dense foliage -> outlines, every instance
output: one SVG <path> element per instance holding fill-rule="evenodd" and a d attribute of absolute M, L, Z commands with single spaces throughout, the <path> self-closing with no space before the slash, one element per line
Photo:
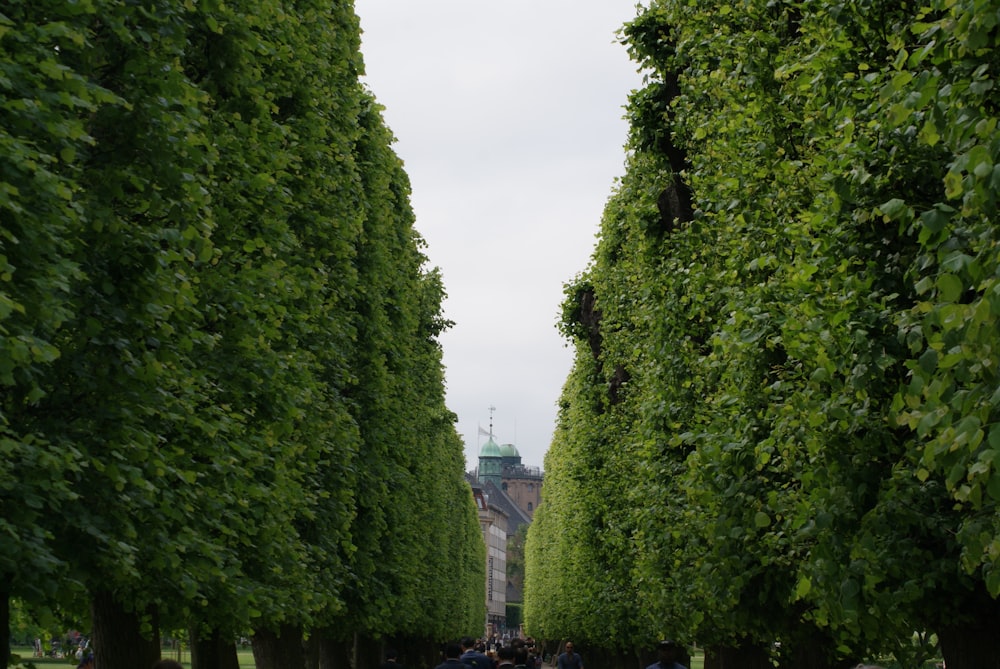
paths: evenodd
<path fill-rule="evenodd" d="M 546 494 L 528 538 L 525 618 L 530 633 L 548 638 L 571 637 L 596 649 L 641 649 L 665 635 L 708 647 L 707 666 L 836 667 L 868 657 L 893 655 L 903 667 L 942 653 L 949 667 L 1000 667 L 989 631 L 1000 621 L 1000 378 L 1000 246 L 996 221 L 1000 155 L 996 77 L 999 3 L 958 0 L 783 3 L 654 0 L 623 30 L 624 40 L 648 80 L 629 100 L 630 133 L 626 171 L 605 210 L 600 238 L 588 271 L 568 286 L 561 327 L 578 349 L 546 465 Z"/>
<path fill-rule="evenodd" d="M 5 612 L 12 596 L 38 615 L 54 613 L 93 631 L 100 667 L 149 666 L 158 654 L 156 631 L 190 628 L 198 640 L 230 639 L 252 631 L 266 666 L 304 666 L 305 661 L 277 652 L 276 641 L 329 640 L 332 644 L 396 636 L 435 640 L 478 631 L 484 618 L 484 549 L 471 492 L 463 477 L 463 448 L 445 404 L 440 348 L 442 281 L 426 262 L 409 203 L 409 184 L 375 100 L 360 82 L 359 24 L 351 2 L 157 0 L 151 2 L 12 0 L 0 12 L 0 449 L 6 465 L 0 478 L 0 591 Z M 198 656 L 199 667 L 227 666 L 204 646 Z"/>

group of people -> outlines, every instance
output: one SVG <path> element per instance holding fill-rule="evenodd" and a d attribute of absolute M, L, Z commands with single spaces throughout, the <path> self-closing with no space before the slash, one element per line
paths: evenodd
<path fill-rule="evenodd" d="M 648 669 L 688 669 L 685 665 L 680 663 L 684 649 L 680 644 L 673 640 L 665 639 L 657 643 L 657 650 L 658 660 L 645 668 Z M 583 661 L 580 655 L 574 651 L 574 643 L 567 641 L 564 647 L 564 652 L 558 655 L 555 665 L 557 669 L 584 669 Z"/>
<path fill-rule="evenodd" d="M 460 641 L 447 644 L 444 649 L 445 660 L 435 669 L 540 669 L 541 659 L 536 653 L 536 648 L 533 640 L 515 638 L 504 644 L 497 644 L 488 653 L 484 643 L 471 637 L 464 637 Z M 383 663 L 382 669 L 396 669 L 386 667 Z"/>
<path fill-rule="evenodd" d="M 494 658 L 485 653 L 483 648 L 477 646 L 477 642 L 469 636 L 458 642 L 447 644 L 444 650 L 445 660 L 434 669 L 540 669 L 542 659 L 536 652 L 534 642 L 530 640 L 513 639 L 509 644 L 497 646 Z M 684 649 L 680 644 L 668 639 L 657 643 L 658 661 L 650 665 L 645 669 L 688 669 L 680 661 Z M 580 654 L 576 652 L 572 641 L 566 641 L 562 652 L 555 657 L 552 665 L 557 669 L 584 669 L 584 663 Z M 384 663 L 380 669 L 403 669 L 398 664 L 388 664 Z M 396 659 L 395 653 L 391 652 L 391 662 L 395 663 Z"/>
<path fill-rule="evenodd" d="M 688 669 L 679 662 L 685 649 L 673 639 L 665 639 L 656 644 L 656 650 L 657 660 L 645 669 Z M 556 669 L 583 669 L 583 658 L 574 650 L 573 641 L 567 641 L 563 651 L 556 659 Z"/>

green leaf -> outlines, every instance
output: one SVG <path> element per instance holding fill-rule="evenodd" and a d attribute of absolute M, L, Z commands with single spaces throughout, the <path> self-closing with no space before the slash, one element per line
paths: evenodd
<path fill-rule="evenodd" d="M 945 302 L 958 302 L 964 290 L 964 286 L 960 278 L 954 274 L 946 273 L 938 277 L 936 283 L 940 299 Z"/>
<path fill-rule="evenodd" d="M 919 359 L 919 366 L 922 371 L 928 374 L 932 374 L 937 368 L 939 356 L 938 351 L 932 348 L 928 348 L 921 356 Z"/>
<path fill-rule="evenodd" d="M 894 198 L 882 204 L 879 208 L 887 220 L 897 220 L 907 215 L 910 210 L 907 206 L 904 200 L 898 198 Z"/>
<path fill-rule="evenodd" d="M 1000 597 L 1000 569 L 994 567 L 985 572 L 986 576 L 986 586 L 988 591 L 992 597 L 996 598 Z"/>
<path fill-rule="evenodd" d="M 938 132 L 936 124 L 932 119 L 928 118 L 924 123 L 919 134 L 919 138 L 926 144 L 932 147 L 938 144 L 941 138 Z"/>
<path fill-rule="evenodd" d="M 986 485 L 987 493 L 992 500 L 996 502 L 1000 502 L 1000 472 L 994 470 L 988 480 Z"/>
<path fill-rule="evenodd" d="M 937 208 L 933 208 L 926 211 L 921 214 L 920 219 L 923 226 L 931 232 L 939 232 L 949 223 L 949 216 L 944 212 Z"/>

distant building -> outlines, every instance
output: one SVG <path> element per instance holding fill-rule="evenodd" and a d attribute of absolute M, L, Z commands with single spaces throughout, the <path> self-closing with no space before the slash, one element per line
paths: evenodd
<path fill-rule="evenodd" d="M 524 466 L 521 462 L 521 456 L 513 444 L 498 445 L 493 437 L 491 427 L 488 440 L 480 448 L 478 468 L 467 476 L 478 502 L 480 523 L 487 548 L 487 587 L 488 633 L 495 633 L 505 628 L 507 601 L 523 601 L 519 585 L 507 581 L 506 570 L 506 538 L 517 532 L 522 525 L 530 524 L 534 513 L 541 501 L 543 474 L 541 468 Z"/>
<path fill-rule="evenodd" d="M 535 510 L 540 503 L 543 475 L 541 468 L 525 466 L 521 461 L 521 456 L 513 444 L 498 445 L 491 434 L 481 448 L 479 456 L 479 466 L 470 478 L 484 486 L 490 485 L 502 494 L 496 502 L 507 509 L 510 523 L 507 534 L 513 534 L 521 524 L 530 523 Z"/>
<path fill-rule="evenodd" d="M 482 487 L 473 484 L 473 492 L 477 505 L 480 525 L 487 548 L 486 581 L 486 602 L 487 614 L 485 634 L 488 636 L 496 634 L 505 629 L 506 613 L 506 594 L 507 584 L 506 571 L 507 515 L 501 508 L 490 502 L 489 497 Z"/>
<path fill-rule="evenodd" d="M 530 521 L 541 500 L 541 494 L 543 475 L 541 468 L 522 465 L 521 457 L 514 444 L 504 444 L 499 446 L 501 457 L 501 488 L 527 516 Z"/>

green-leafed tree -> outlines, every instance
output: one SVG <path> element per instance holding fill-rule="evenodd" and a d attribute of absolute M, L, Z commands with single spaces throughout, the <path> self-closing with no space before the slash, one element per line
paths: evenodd
<path fill-rule="evenodd" d="M 231 669 L 236 634 L 253 631 L 258 667 L 318 666 L 319 655 L 302 656 L 302 638 L 373 639 L 396 635 L 434 642 L 477 630 L 484 616 L 484 547 L 451 412 L 445 407 L 440 344 L 443 285 L 436 271 L 427 271 L 409 200 L 409 184 L 375 103 L 360 83 L 359 26 L 351 3 L 147 3 L 142 6 L 98 1 L 75 3 L 16 3 L 0 12 L 0 117 L 3 268 L 0 301 L 3 450 L 11 466 L 0 487 L 3 527 L 19 539 L 0 550 L 1 627 L 10 595 L 20 596 L 30 611 L 52 609 L 75 626 L 90 627 L 101 667 L 148 666 L 158 655 L 158 629 L 192 629 L 197 667 Z"/>
<path fill-rule="evenodd" d="M 12 2 L 0 14 L 0 280 L 0 451 L 6 464 L 0 478 L 0 525 L 6 538 L 0 548 L 0 631 L 7 639 L 10 596 L 21 596 L 32 608 L 54 600 L 59 583 L 68 584 L 71 577 L 53 542 L 57 533 L 66 527 L 57 521 L 70 516 L 76 499 L 70 483 L 85 466 L 78 449 L 32 417 L 44 397 L 50 365 L 61 355 L 57 342 L 61 330 L 74 318 L 75 306 L 70 294 L 81 277 L 75 242 L 88 223 L 88 214 L 81 200 L 81 155 L 95 140 L 88 132 L 87 119 L 100 106 L 116 103 L 115 97 L 75 68 L 72 57 L 86 42 L 87 11 L 60 3 Z M 8 649 L 4 643 L 0 664 L 7 665 Z"/>
<path fill-rule="evenodd" d="M 631 591 L 655 630 L 697 639 L 710 647 L 705 666 L 767 666 L 828 667 L 867 655 L 891 655 L 906 666 L 927 659 L 936 633 L 949 666 L 995 666 L 983 632 L 997 617 L 995 491 L 996 412 L 994 163 L 998 149 L 990 40 L 997 33 L 994 4 L 882 2 L 861 8 L 839 4 L 687 3 L 654 1 L 623 31 L 633 56 L 648 74 L 645 86 L 631 97 L 628 171 L 609 202 L 586 286 L 592 305 L 591 332 L 571 333 L 578 350 L 547 469 L 546 500 L 529 537 L 526 618 L 533 634 L 573 634 L 586 627 L 565 591 L 568 583 L 595 596 L 603 585 L 587 569 Z M 636 483 L 597 506 L 589 504 L 585 484 L 567 475 L 576 464 L 599 463 L 610 469 L 620 458 Z M 581 555 L 591 562 L 570 573 L 554 534 L 593 524 L 600 528 Z M 635 554 L 632 583 L 600 565 L 629 534 Z M 616 390 L 612 412 L 580 410 L 580 399 Z M 602 524 L 626 498 L 635 511 L 614 528 Z M 608 494 L 614 474 L 593 471 L 588 483 Z M 617 608 L 603 599 L 602 612 L 613 622 Z"/>
<path fill-rule="evenodd" d="M 585 279 L 567 288 L 566 310 L 570 315 L 563 326 L 573 333 L 580 355 L 563 391 L 556 431 L 545 462 L 546 478 L 543 502 L 536 511 L 525 543 L 525 628 L 536 638 L 551 640 L 572 639 L 595 662 L 607 665 L 617 661 L 615 654 L 632 647 L 639 633 L 630 577 L 633 560 L 630 542 L 631 526 L 626 500 L 617 494 L 630 478 L 628 436 L 617 421 L 622 420 L 611 394 L 619 399 L 626 390 L 618 385 L 614 371 L 604 380 L 602 366 L 590 347 L 598 333 L 592 292 Z"/>
<path fill-rule="evenodd" d="M 239 631 L 255 628 L 255 649 L 265 664 L 278 654 L 294 659 L 296 653 L 279 651 L 278 639 L 292 648 L 319 609 L 342 605 L 343 553 L 351 541 L 344 528 L 353 514 L 354 485 L 350 470 L 358 444 L 357 430 L 341 397 L 353 346 L 347 298 L 355 288 L 352 256 L 360 218 L 343 203 L 356 197 L 350 185 L 357 182 L 353 161 L 345 160 L 357 135 L 358 88 L 349 86 L 354 43 L 324 14 L 291 11 L 274 1 L 251 7 L 229 2 L 193 16 L 187 70 L 210 96 L 210 116 L 219 157 L 213 201 L 217 222 L 215 257 L 201 268 L 200 282 L 207 325 L 220 341 L 203 362 L 215 380 L 214 400 L 231 414 L 234 430 L 216 435 L 215 477 L 202 479 L 208 491 L 215 485 L 232 506 L 223 535 L 238 568 L 212 583 L 204 602 L 176 623 L 194 626 L 199 666 L 225 666 L 235 660 L 233 641 Z M 232 475 L 219 475 L 219 460 L 236 469 Z M 316 38 L 331 31 L 346 37 L 342 40 Z"/>
<path fill-rule="evenodd" d="M 79 500 L 57 534 L 60 551 L 87 589 L 95 647 L 101 664 L 110 667 L 149 664 L 159 655 L 156 632 L 156 606 L 177 588 L 190 595 L 192 572 L 221 560 L 211 532 L 192 532 L 190 542 L 176 532 L 194 521 L 200 504 L 196 464 L 183 446 L 224 428 L 225 412 L 210 401 L 211 381 L 197 359 L 215 344 L 212 334 L 203 329 L 196 284 L 196 265 L 212 258 L 211 168 L 215 157 L 203 111 L 206 96 L 188 79 L 181 66 L 188 26 L 185 9 L 169 3 L 139 8 L 96 3 L 78 7 L 87 19 L 85 40 L 58 54 L 90 80 L 117 95 L 123 103 L 97 108 L 86 121 L 94 142 L 81 153 L 80 199 L 88 221 L 74 239 L 74 254 L 83 276 L 73 287 L 74 314 L 57 341 L 61 355 L 47 379 L 48 397 L 37 407 L 36 420 L 78 450 L 85 469 L 71 480 Z"/>
<path fill-rule="evenodd" d="M 587 605 L 587 589 L 595 586 L 585 580 L 590 547 L 584 541 L 587 529 L 575 521 L 582 516 L 581 492 L 590 473 L 579 455 L 585 443 L 581 431 L 571 432 L 569 427 L 577 413 L 592 414 L 586 403 L 586 396 L 578 399 L 577 394 L 588 388 L 588 359 L 580 355 L 564 387 L 553 440 L 545 457 L 546 477 L 542 504 L 536 509 L 526 541 L 525 624 L 529 633 L 539 639 L 557 640 L 575 636 Z"/>
<path fill-rule="evenodd" d="M 961 574 L 949 572 L 943 586 L 964 593 L 959 606 L 938 608 L 937 629 L 948 666 L 998 666 L 986 632 L 1000 614 L 1000 525 L 997 511 L 1000 500 L 1000 402 L 997 370 L 1000 260 L 997 219 L 997 187 L 1000 177 L 1000 138 L 997 108 L 999 90 L 990 74 L 996 67 L 997 3 L 934 3 L 903 31 L 886 36 L 895 57 L 892 70 L 886 69 L 879 94 L 887 134 L 909 137 L 914 155 L 943 156 L 941 160 L 915 162 L 913 168 L 933 179 L 933 188 L 889 194 L 878 207 L 885 221 L 917 237 L 921 248 L 908 273 L 917 297 L 911 309 L 900 314 L 900 340 L 907 345 L 909 382 L 900 388 L 890 418 L 911 429 L 919 447 L 908 452 L 908 467 L 923 486 L 944 486 L 952 504 L 940 503 L 939 512 L 947 520 L 935 534 L 947 538 L 948 556 L 960 558 Z"/>

